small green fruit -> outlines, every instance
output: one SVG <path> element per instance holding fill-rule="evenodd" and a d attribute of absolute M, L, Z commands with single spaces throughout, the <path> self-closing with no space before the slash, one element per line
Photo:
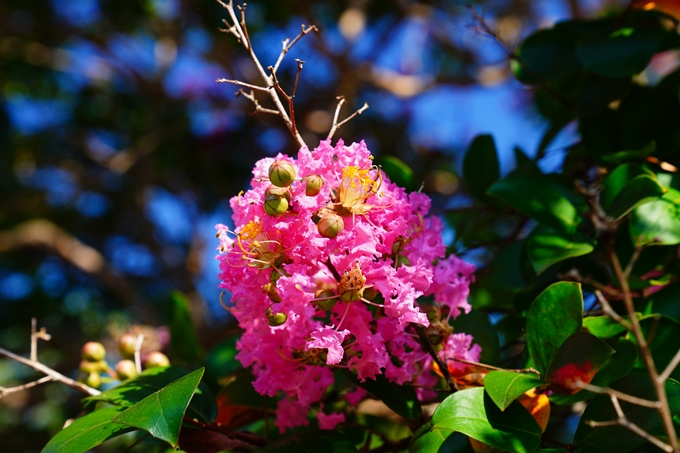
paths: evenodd
<path fill-rule="evenodd" d="M 318 175 L 310 175 L 304 178 L 304 180 L 306 185 L 305 192 L 307 196 L 316 196 L 320 191 L 323 185 L 323 179 Z"/>
<path fill-rule="evenodd" d="M 284 160 L 277 160 L 269 167 L 269 177 L 272 184 L 279 187 L 287 187 L 295 180 L 296 172 L 292 164 Z"/>
<path fill-rule="evenodd" d="M 265 312 L 268 322 L 270 326 L 275 327 L 279 326 L 285 323 L 287 319 L 287 315 L 284 313 L 278 313 L 274 314 L 269 306 Z"/>
<path fill-rule="evenodd" d="M 89 373 L 86 378 L 82 382 L 86 385 L 93 388 L 97 388 L 101 385 L 102 381 L 101 377 L 99 373 Z"/>
<path fill-rule="evenodd" d="M 270 185 L 265 191 L 264 195 L 265 199 L 270 195 L 274 195 L 285 198 L 290 204 L 291 200 L 291 193 L 289 189 L 285 187 L 278 187 L 274 185 Z"/>
<path fill-rule="evenodd" d="M 120 354 L 122 358 L 129 359 L 134 357 L 135 350 L 137 341 L 137 336 L 130 334 L 123 334 L 118 340 L 118 349 Z"/>
<path fill-rule="evenodd" d="M 169 366 L 170 364 L 169 360 L 166 355 L 160 352 L 156 351 L 157 352 L 152 352 L 148 354 L 144 363 L 144 368 L 146 369 L 156 367 L 162 367 Z"/>
<path fill-rule="evenodd" d="M 269 283 L 262 286 L 264 291 L 269 297 L 272 302 L 275 303 L 281 302 L 281 298 L 276 288 L 275 284 Z"/>
<path fill-rule="evenodd" d="M 101 343 L 97 342 L 88 342 L 83 346 L 81 354 L 83 360 L 94 362 L 100 361 L 104 359 L 106 355 L 106 351 L 104 347 Z"/>
<path fill-rule="evenodd" d="M 324 237 L 331 239 L 336 237 L 343 231 L 344 227 L 344 222 L 342 218 L 336 214 L 332 213 L 327 213 L 321 218 L 317 224 L 318 232 Z"/>
<path fill-rule="evenodd" d="M 283 215 L 287 212 L 289 205 L 288 201 L 285 197 L 281 197 L 277 195 L 272 194 L 265 197 L 264 208 L 265 212 L 269 215 L 275 217 L 279 217 Z"/>
<path fill-rule="evenodd" d="M 130 360 L 122 360 L 117 363 L 115 370 L 119 380 L 126 380 L 134 377 L 137 375 L 136 364 Z"/>
<path fill-rule="evenodd" d="M 318 307 L 324 310 L 330 310 L 334 307 L 338 300 L 335 292 L 329 289 L 316 290 L 315 297 L 321 299 L 315 301 Z"/>

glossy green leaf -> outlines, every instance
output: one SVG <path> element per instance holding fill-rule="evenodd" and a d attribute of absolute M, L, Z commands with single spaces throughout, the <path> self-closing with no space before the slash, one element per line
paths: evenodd
<path fill-rule="evenodd" d="M 651 177 L 647 175 L 641 175 L 632 179 L 618 194 L 611 203 L 605 210 L 608 215 L 618 220 L 635 208 L 658 199 L 668 190 L 659 184 L 655 177 Z"/>
<path fill-rule="evenodd" d="M 642 161 L 656 150 L 656 142 L 652 141 L 646 146 L 637 150 L 629 150 L 616 152 L 602 156 L 602 160 L 607 163 L 613 164 L 631 161 Z"/>
<path fill-rule="evenodd" d="M 647 65 L 660 46 L 663 38 L 659 30 L 653 30 L 629 27 L 603 34 L 596 35 L 582 40 L 576 45 L 576 54 L 579 61 L 589 69 L 601 75 L 609 77 L 623 77 L 630 76 L 640 73 Z"/>
<path fill-rule="evenodd" d="M 585 331 L 577 331 L 567 338 L 559 348 L 549 366 L 547 377 L 552 384 L 551 389 L 557 390 L 564 393 L 575 393 L 581 390 L 574 384 L 578 381 L 590 382 L 592 377 L 612 355 L 614 351 L 604 341 Z"/>
<path fill-rule="evenodd" d="M 422 414 L 422 409 L 416 395 L 414 388 L 411 386 L 399 385 L 393 382 L 388 381 L 383 375 L 376 376 L 376 379 L 368 379 L 363 382 L 359 381 L 353 374 L 349 373 L 347 375 L 353 382 L 366 390 L 385 403 L 393 411 L 403 417 L 411 420 L 415 420 L 420 418 Z"/>
<path fill-rule="evenodd" d="M 651 177 L 655 177 L 654 173 L 642 166 L 634 164 L 622 164 L 613 169 L 603 180 L 599 197 L 599 201 L 603 209 L 607 210 L 615 199 L 627 185 L 636 177 L 644 175 Z"/>
<path fill-rule="evenodd" d="M 459 432 L 492 446 L 520 453 L 534 451 L 541 443 L 541 429 L 527 410 L 519 402 L 513 402 L 503 413 L 482 388 L 475 388 L 459 391 L 448 397 L 437 407 L 430 422 L 414 433 L 408 450 L 413 453 L 426 452 L 438 452 L 448 437 L 454 432 Z"/>
<path fill-rule="evenodd" d="M 468 189 L 473 196 L 483 201 L 486 197 L 486 193 L 490 186 L 500 178 L 500 170 L 496 148 L 492 135 L 483 134 L 475 137 L 466 152 L 463 162 L 463 175 Z"/>
<path fill-rule="evenodd" d="M 662 372 L 672 359 L 680 348 L 680 323 L 672 318 L 655 314 L 645 317 L 640 320 L 640 325 L 643 335 L 648 341 L 652 356 L 658 371 Z M 680 380 L 680 367 L 676 367 L 670 376 L 676 380 Z M 645 366 L 640 358 L 636 366 L 637 369 L 644 370 Z M 634 336 L 630 332 L 627 337 L 637 344 Z"/>
<path fill-rule="evenodd" d="M 680 320 L 680 299 L 680 281 L 676 281 L 650 296 L 651 312 L 668 316 L 677 320 Z"/>
<path fill-rule="evenodd" d="M 118 414 L 112 421 L 148 431 L 152 436 L 165 441 L 176 447 L 178 443 L 182 420 L 192 398 L 204 373 L 205 369 L 201 368 L 175 381 Z"/>
<path fill-rule="evenodd" d="M 541 372 L 541 376 L 546 376 L 549 367 L 563 342 L 574 333 L 580 331 L 582 326 L 583 302 L 580 284 L 572 282 L 559 282 L 550 286 L 538 296 L 529 309 L 526 328 L 527 346 L 529 354 L 537 369 Z"/>
<path fill-rule="evenodd" d="M 602 394 L 594 397 L 582 415 L 574 437 L 574 442 L 579 453 L 599 453 L 606 451 L 624 453 L 644 444 L 644 439 L 628 429 L 619 425 L 600 427 L 590 427 L 586 422 L 590 420 L 603 422 L 614 420 L 618 418 L 609 396 Z M 627 419 L 651 435 L 658 435 L 663 429 L 663 424 L 659 414 L 655 409 L 635 405 L 620 400 L 621 407 Z M 650 377 L 646 374 L 630 374 L 611 384 L 611 388 L 630 395 L 649 400 L 656 400 L 656 395 Z M 675 415 L 680 409 L 680 383 L 670 378 L 666 383 L 666 390 L 671 411 Z"/>
<path fill-rule="evenodd" d="M 492 371 L 485 376 L 484 381 L 484 388 L 491 398 L 498 406 L 503 411 L 516 399 L 529 390 L 546 383 L 532 374 L 527 374 L 505 371 Z"/>
<path fill-rule="evenodd" d="M 524 240 L 515 241 L 499 253 L 495 260 L 491 264 L 491 271 L 490 278 L 495 285 L 501 288 L 512 290 L 521 290 L 525 285 L 521 271 L 520 264 L 520 260 L 523 259 L 525 242 Z"/>
<path fill-rule="evenodd" d="M 400 159 L 394 156 L 385 156 L 380 158 L 377 162 L 385 173 L 390 179 L 394 183 L 401 187 L 408 189 L 412 189 L 414 184 L 414 179 L 413 170 L 405 163 Z"/>
<path fill-rule="evenodd" d="M 612 345 L 615 352 L 611 357 L 600 369 L 595 375 L 591 383 L 601 387 L 607 387 L 613 382 L 628 374 L 633 368 L 638 358 L 638 347 L 632 342 L 624 338 L 620 338 Z M 593 398 L 596 394 L 583 390 L 573 395 L 566 395 L 554 393 L 550 396 L 550 400 L 555 403 L 561 405 L 570 405 L 577 402 Z"/>
<path fill-rule="evenodd" d="M 668 192 L 659 199 L 638 207 L 633 210 L 630 223 L 630 231 L 633 241 L 637 246 L 658 244 L 661 245 L 674 245 L 680 243 L 680 191 L 672 188 L 668 188 Z"/>
<path fill-rule="evenodd" d="M 112 423 L 112 419 L 121 412 L 121 408 L 107 407 L 85 415 L 75 420 L 67 427 L 58 432 L 48 443 L 42 450 L 41 453 L 82 453 L 86 452 L 108 440 L 134 430 L 134 428 L 116 423 Z"/>
<path fill-rule="evenodd" d="M 580 239 L 573 235 L 566 234 L 549 228 L 538 226 L 532 231 L 527 240 L 527 252 L 536 274 L 540 274 L 554 264 L 569 258 L 585 255 L 594 250 L 594 243 L 588 240 Z"/>
<path fill-rule="evenodd" d="M 606 316 L 595 316 L 591 317 L 587 317 L 583 319 L 583 327 L 587 329 L 587 331 L 600 338 L 611 338 L 627 331 L 627 329 L 619 323 Z"/>
<path fill-rule="evenodd" d="M 474 337 L 476 343 L 482 347 L 482 351 L 480 361 L 486 364 L 496 365 L 498 362 L 500 351 L 499 337 L 496 329 L 491 323 L 488 315 L 480 310 L 474 309 L 467 313 L 461 313 L 455 320 L 450 320 L 455 333 L 465 333 Z"/>
<path fill-rule="evenodd" d="M 180 358 L 185 364 L 197 364 L 202 362 L 205 352 L 199 342 L 190 311 L 189 299 L 181 291 L 172 291 L 169 303 L 170 313 L 168 325 L 170 330 L 170 349 L 172 358 Z"/>
<path fill-rule="evenodd" d="M 558 26 L 553 28 L 540 30 L 527 37 L 521 44 L 517 51 L 518 59 L 512 61 L 512 69 L 517 79 L 523 83 L 537 85 L 563 77 L 579 70 L 580 64 L 575 54 L 575 41 L 574 36 L 569 29 Z"/>
<path fill-rule="evenodd" d="M 261 449 L 257 453 L 355 453 L 358 451 L 353 442 L 339 432 L 323 430 L 309 432 L 297 433 L 283 437 Z"/>
<path fill-rule="evenodd" d="M 582 220 L 577 208 L 562 192 L 561 188 L 547 178 L 514 174 L 511 174 L 491 186 L 487 193 L 499 199 L 504 203 L 542 224 L 553 229 L 569 233 L 575 233 Z"/>
<path fill-rule="evenodd" d="M 125 407 L 131 406 L 189 373 L 187 369 L 171 366 L 169 367 L 156 367 L 145 370 L 138 376 L 126 381 L 115 387 L 105 391 L 98 395 L 85 398 L 82 402 L 86 408 L 92 407 L 98 402 L 104 402 Z M 205 384 L 201 383 L 195 393 L 188 410 L 188 415 L 208 421 L 213 421 L 217 414 L 217 408 L 213 397 Z"/>

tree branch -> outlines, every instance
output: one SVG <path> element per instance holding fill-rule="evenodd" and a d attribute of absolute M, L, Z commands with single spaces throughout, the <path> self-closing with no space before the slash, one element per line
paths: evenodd
<path fill-rule="evenodd" d="M 421 324 L 411 323 L 418 335 L 422 346 L 438 366 L 445 380 L 448 391 L 459 390 L 451 375 L 446 364 L 444 364 L 430 343 L 426 330 Z"/>
<path fill-rule="evenodd" d="M 355 117 L 359 115 L 369 108 L 368 104 L 365 102 L 363 106 L 348 117 L 344 120 L 339 123 L 338 122 L 339 113 L 343 104 L 346 102 L 344 96 L 339 96 L 335 99 L 338 99 L 338 102 L 334 116 L 333 123 L 332 127 L 328 134 L 327 139 L 331 140 L 336 131 L 342 126 L 351 120 Z"/>

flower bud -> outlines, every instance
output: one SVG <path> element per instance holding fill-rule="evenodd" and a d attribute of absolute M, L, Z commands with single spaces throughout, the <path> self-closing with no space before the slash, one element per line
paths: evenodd
<path fill-rule="evenodd" d="M 344 227 L 344 222 L 342 218 L 336 214 L 332 213 L 327 213 L 321 218 L 317 224 L 318 231 L 322 236 L 330 239 L 334 238 L 343 231 Z"/>
<path fill-rule="evenodd" d="M 284 160 L 277 160 L 269 167 L 269 177 L 272 184 L 279 187 L 287 187 L 293 182 L 296 176 L 296 171 L 292 164 Z"/>
<path fill-rule="evenodd" d="M 130 334 L 123 334 L 118 340 L 118 350 L 122 358 L 129 359 L 134 357 L 135 350 L 137 341 L 137 336 Z"/>
<path fill-rule="evenodd" d="M 403 255 L 399 255 L 397 258 L 397 267 L 402 266 L 400 265 L 410 266 L 411 264 L 410 260 L 405 256 Z"/>
<path fill-rule="evenodd" d="M 100 374 L 95 372 L 96 373 L 91 373 L 87 375 L 87 377 L 83 380 L 81 382 L 88 386 L 96 389 L 100 386 L 102 382 Z"/>
<path fill-rule="evenodd" d="M 87 342 L 83 347 L 81 353 L 83 361 L 84 360 L 92 362 L 96 362 L 104 359 L 106 354 L 106 350 L 102 344 L 98 342 Z"/>
<path fill-rule="evenodd" d="M 279 326 L 285 323 L 287 319 L 287 315 L 284 313 L 278 313 L 274 314 L 269 306 L 265 312 L 268 322 L 270 326 L 275 327 Z"/>
<path fill-rule="evenodd" d="M 291 200 L 291 194 L 289 189 L 284 187 L 278 187 L 274 185 L 270 185 L 265 191 L 264 195 L 265 199 L 270 195 L 274 195 L 285 198 L 290 204 Z"/>
<path fill-rule="evenodd" d="M 144 365 L 145 369 L 156 367 L 162 367 L 169 366 L 170 364 L 169 360 L 166 355 L 160 352 L 156 351 L 157 352 L 152 352 L 148 354 L 145 360 Z"/>
<path fill-rule="evenodd" d="M 375 299 L 379 294 L 379 293 L 375 288 L 371 287 L 366 287 L 368 288 L 364 288 L 363 297 L 363 298 L 368 300 L 371 301 Z"/>
<path fill-rule="evenodd" d="M 79 367 L 79 371 L 86 374 L 103 372 L 108 370 L 108 364 L 103 360 L 92 362 L 94 361 L 81 360 Z"/>
<path fill-rule="evenodd" d="M 310 175 L 304 178 L 304 180 L 306 185 L 305 192 L 307 196 L 316 196 L 320 191 L 323 185 L 323 179 L 318 175 Z"/>
<path fill-rule="evenodd" d="M 265 293 L 269 296 L 270 300 L 274 303 L 278 303 L 282 300 L 276 288 L 275 284 L 269 283 L 262 286 Z"/>
<path fill-rule="evenodd" d="M 265 212 L 270 215 L 274 217 L 279 217 L 286 213 L 288 209 L 289 204 L 285 197 L 281 197 L 277 195 L 272 194 L 265 197 L 264 208 Z"/>
<path fill-rule="evenodd" d="M 115 370 L 119 380 L 126 380 L 135 377 L 137 374 L 135 363 L 130 360 L 122 360 L 117 363 Z"/>
<path fill-rule="evenodd" d="M 321 299 L 315 301 L 318 307 L 324 310 L 330 310 L 334 307 L 338 300 L 336 296 L 335 292 L 330 289 L 322 289 L 315 292 L 315 298 Z"/>

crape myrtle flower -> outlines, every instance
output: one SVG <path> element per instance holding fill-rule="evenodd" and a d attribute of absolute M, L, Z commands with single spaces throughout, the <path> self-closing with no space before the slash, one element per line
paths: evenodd
<path fill-rule="evenodd" d="M 453 333 L 448 320 L 472 309 L 466 300 L 475 267 L 454 256 L 446 257 L 442 237 L 443 223 L 438 217 L 429 217 L 430 198 L 421 192 L 409 193 L 392 183 L 372 161 L 372 157 L 364 142 L 345 146 L 341 139 L 334 147 L 328 139 L 313 150 L 301 148 L 296 159 L 283 155 L 256 162 L 250 190 L 231 199 L 235 231 L 217 224 L 221 287 L 232 293 L 232 305 L 228 308 L 238 321 L 244 333 L 237 343 L 239 361 L 254 372 L 254 388 L 261 394 L 281 398 L 277 412 L 277 425 L 281 431 L 307 422 L 313 404 L 321 426 L 333 426 L 343 420 L 343 414 L 325 414 L 317 404 L 334 381 L 333 369 L 346 367 L 360 382 L 381 375 L 398 384 L 414 383 L 436 385 L 438 377 L 432 370 L 432 361 L 419 343 L 411 323 L 424 325 L 443 362 L 455 357 L 478 361 L 481 349 L 469 334 Z M 366 393 L 354 391 L 348 399 L 355 406 Z"/>

